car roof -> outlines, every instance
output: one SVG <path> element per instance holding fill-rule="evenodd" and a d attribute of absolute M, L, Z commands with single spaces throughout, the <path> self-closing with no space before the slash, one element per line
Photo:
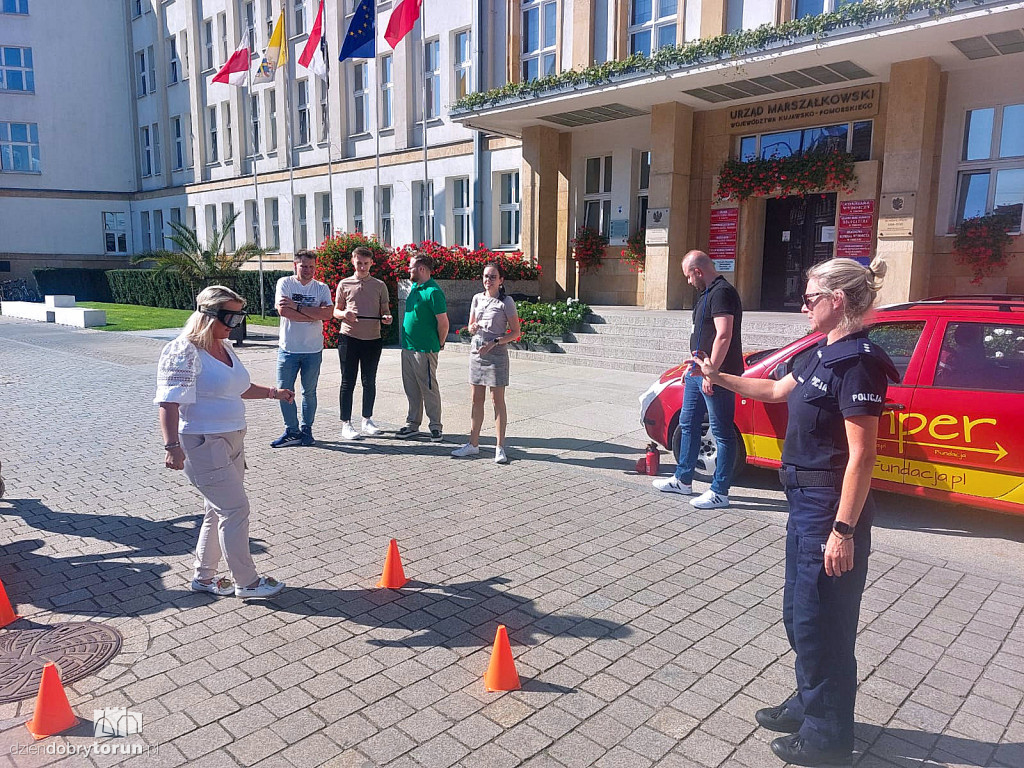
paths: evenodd
<path fill-rule="evenodd" d="M 1024 313 L 1024 295 L 998 294 L 988 294 L 986 295 L 946 295 L 910 302 L 882 306 L 877 308 L 877 312 L 892 312 L 896 311 L 926 314 L 931 314 L 938 310 L 945 314 L 953 313 L 1002 312 Z"/>

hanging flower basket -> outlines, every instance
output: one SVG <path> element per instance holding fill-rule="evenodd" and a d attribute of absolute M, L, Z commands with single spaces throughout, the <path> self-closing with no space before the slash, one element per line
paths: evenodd
<path fill-rule="evenodd" d="M 609 239 L 598 231 L 587 227 L 582 227 L 577 231 L 577 235 L 571 242 L 573 257 L 579 266 L 581 273 L 593 272 L 599 270 L 601 266 L 601 260 L 609 243 Z"/>
<path fill-rule="evenodd" d="M 849 152 L 811 152 L 806 154 L 780 158 L 755 159 L 746 161 L 730 159 L 721 168 L 717 193 L 717 201 L 742 201 L 755 196 L 780 196 L 803 195 L 816 192 L 841 190 L 850 193 L 855 190 L 856 176 L 854 169 L 855 157 Z"/>
<path fill-rule="evenodd" d="M 628 238 L 626 246 L 623 250 L 620 257 L 629 267 L 632 272 L 639 273 L 643 273 L 645 269 L 646 243 L 645 239 L 646 235 L 646 229 L 640 229 Z"/>
<path fill-rule="evenodd" d="M 988 214 L 982 216 L 966 219 L 959 225 L 953 247 L 953 251 L 956 263 L 969 268 L 973 274 L 971 283 L 977 285 L 984 279 L 1006 266 L 1009 259 L 1008 248 L 1013 241 L 1008 231 L 1017 225 L 1014 219 L 1004 214 Z"/>

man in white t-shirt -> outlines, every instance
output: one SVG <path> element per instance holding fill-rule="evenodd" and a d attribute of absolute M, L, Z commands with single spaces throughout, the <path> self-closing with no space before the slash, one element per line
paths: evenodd
<path fill-rule="evenodd" d="M 317 386 L 321 365 L 323 345 L 323 322 L 333 316 L 333 301 L 327 285 L 314 279 L 316 256 L 311 250 L 301 250 L 295 254 L 294 263 L 295 275 L 279 279 L 276 286 L 275 303 L 281 319 L 280 324 L 277 382 L 278 388 L 294 390 L 297 377 L 301 384 L 301 426 L 296 403 L 281 401 L 281 409 L 286 429 L 282 435 L 271 443 L 272 447 L 307 446 L 314 444 L 312 430 L 317 404 Z"/>

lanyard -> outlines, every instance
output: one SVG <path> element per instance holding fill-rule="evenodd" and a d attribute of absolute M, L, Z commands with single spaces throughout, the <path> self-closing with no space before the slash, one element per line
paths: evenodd
<path fill-rule="evenodd" d="M 710 285 L 708 285 L 705 290 L 703 297 L 703 304 L 700 323 L 697 328 L 698 348 L 696 351 L 704 351 L 699 349 L 703 324 L 706 318 L 706 314 L 709 297 Z M 705 353 L 710 355 L 710 349 Z"/>

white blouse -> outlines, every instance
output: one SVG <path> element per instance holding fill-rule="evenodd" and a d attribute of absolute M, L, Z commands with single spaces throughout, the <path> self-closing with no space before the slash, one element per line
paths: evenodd
<path fill-rule="evenodd" d="M 179 434 L 216 434 L 246 429 L 245 408 L 241 395 L 251 386 L 248 372 L 226 342 L 223 342 L 233 364 L 229 366 L 197 347 L 185 337 L 179 337 L 164 346 L 158 365 L 155 403 L 174 402 L 179 404 Z"/>

